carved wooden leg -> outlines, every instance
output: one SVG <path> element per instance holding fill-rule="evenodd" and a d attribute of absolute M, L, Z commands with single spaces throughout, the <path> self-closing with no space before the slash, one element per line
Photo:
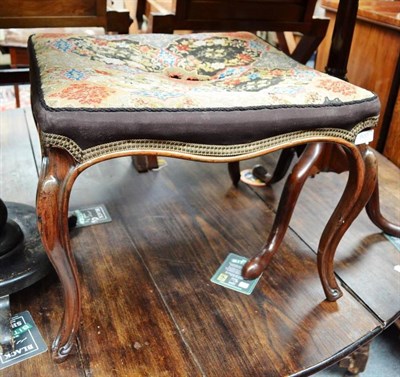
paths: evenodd
<path fill-rule="evenodd" d="M 344 149 L 348 156 L 349 178 L 343 194 L 324 230 L 319 244 L 317 258 L 320 277 L 326 297 L 330 301 L 335 301 L 343 295 L 336 281 L 333 263 L 335 253 L 338 245 L 341 239 L 354 220 L 359 214 L 369 199 L 375 186 L 377 165 L 375 155 L 368 148 L 352 146 Z"/>
<path fill-rule="evenodd" d="M 71 350 L 78 330 L 80 313 L 80 292 L 77 269 L 73 255 L 71 251 L 68 227 L 68 203 L 72 184 L 77 175 L 74 171 L 74 163 L 71 157 L 66 152 L 59 150 L 50 150 L 47 157 L 43 159 L 42 169 L 37 192 L 37 209 L 39 230 L 45 250 L 57 273 L 61 282 L 63 290 L 65 307 L 63 320 L 57 336 L 52 345 L 52 355 L 54 360 L 60 362 L 66 358 Z"/>
<path fill-rule="evenodd" d="M 282 150 L 275 168 L 273 174 L 267 173 L 268 174 L 257 175 L 257 167 L 253 167 L 253 175 L 262 181 L 264 181 L 267 185 L 275 183 L 279 181 L 284 178 L 289 169 L 292 162 L 296 154 L 300 156 L 306 146 L 296 146 L 298 147 L 288 148 Z M 232 162 L 228 164 L 228 170 L 233 184 L 237 188 L 240 178 L 240 169 L 239 162 Z M 263 165 L 259 165 L 263 172 L 267 171 L 261 166 Z"/>
<path fill-rule="evenodd" d="M 149 170 L 158 168 L 158 163 L 157 156 L 153 155 L 148 155 L 150 156 L 144 155 L 139 155 L 135 156 L 132 156 L 132 161 L 137 171 L 140 173 L 149 171 Z"/>
<path fill-rule="evenodd" d="M 228 169 L 231 180 L 234 186 L 237 187 L 240 179 L 240 163 L 237 161 L 233 162 L 229 162 L 228 165 Z"/>
<path fill-rule="evenodd" d="M 287 148 L 282 150 L 280 154 L 279 158 L 273 173 L 269 173 L 262 165 L 258 165 L 254 166 L 252 172 L 254 176 L 262 181 L 267 185 L 270 185 L 279 181 L 285 177 L 296 154 L 296 148 L 294 147 L 292 148 Z M 300 155 L 300 153 L 297 154 Z"/>
<path fill-rule="evenodd" d="M 366 206 L 366 211 L 368 215 L 372 222 L 384 232 L 395 237 L 400 237 L 400 224 L 391 223 L 386 219 L 383 216 L 380 209 L 379 194 L 379 186 L 378 179 L 376 179 L 376 183 L 371 197 Z"/>
<path fill-rule="evenodd" d="M 286 232 L 298 198 L 302 188 L 307 178 L 316 173 L 316 164 L 322 153 L 323 147 L 323 143 L 313 143 L 308 145 L 306 149 L 295 166 L 292 172 L 287 179 L 281 197 L 273 226 L 268 239 L 266 243 L 263 247 L 261 253 L 249 260 L 242 269 L 242 276 L 248 279 L 253 279 L 259 276 L 267 267 L 280 245 Z"/>

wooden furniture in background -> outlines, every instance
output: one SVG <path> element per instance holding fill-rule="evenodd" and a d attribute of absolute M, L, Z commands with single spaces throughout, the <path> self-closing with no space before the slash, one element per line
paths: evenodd
<path fill-rule="evenodd" d="M 400 99 L 399 94 L 400 72 L 400 1 L 382 1 L 360 0 L 352 47 L 350 52 L 347 77 L 350 82 L 373 91 L 379 95 L 382 107 L 380 121 L 378 127 L 375 131 L 375 138 L 371 145 L 386 156 L 400 168 L 400 114 Z M 339 0 L 322 0 L 322 4 L 331 21 L 327 36 L 319 48 L 316 63 L 317 69 L 324 70 L 327 64 L 331 38 Z"/>
<path fill-rule="evenodd" d="M 289 1 L 279 3 L 267 0 L 261 1 L 238 0 L 229 2 L 216 0 L 207 2 L 196 0 L 138 0 L 136 17 L 139 29 L 141 29 L 145 18 L 147 22 L 146 31 L 154 33 L 172 33 L 177 30 L 204 31 L 275 31 L 280 33 L 293 31 L 301 33 L 302 37 L 294 50 L 290 55 L 296 60 L 305 64 L 316 49 L 324 37 L 328 23 L 326 19 L 313 18 L 316 1 L 310 1 L 304 0 L 296 3 Z"/>
<path fill-rule="evenodd" d="M 50 0 L 18 0 L 18 4 L 13 0 L 3 0 L 0 10 L 0 20 L 1 28 L 10 28 L 21 27 L 25 28 L 46 27 L 67 27 L 78 26 L 82 27 L 101 26 L 105 28 L 107 24 L 106 11 L 106 0 L 60 0 L 56 1 Z"/>
<path fill-rule="evenodd" d="M 107 0 L 19 0 L 17 7 L 15 0 L 3 0 L 0 9 L 0 29 L 15 28 L 72 27 L 102 27 L 106 32 L 124 33 L 128 33 L 130 24 L 132 23 L 128 12 L 107 11 Z M 11 52 L 13 68 L 0 70 L 0 84 L 5 85 L 29 83 L 29 73 L 27 68 L 21 68 L 28 61 L 26 49 L 17 49 Z"/>

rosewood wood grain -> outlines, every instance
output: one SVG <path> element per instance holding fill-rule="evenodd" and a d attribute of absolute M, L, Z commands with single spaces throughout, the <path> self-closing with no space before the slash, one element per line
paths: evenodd
<path fill-rule="evenodd" d="M 234 161 L 236 162 L 229 162 L 228 165 L 228 169 L 229 175 L 234 186 L 237 188 L 240 180 L 240 165 L 238 161 Z"/>
<path fill-rule="evenodd" d="M 54 150 L 49 150 L 47 158 L 55 159 L 46 166 L 39 187 L 38 195 L 39 219 L 49 227 L 47 234 L 43 231 L 44 242 L 48 252 L 59 274 L 64 275 L 61 279 L 64 289 L 64 296 L 66 309 L 59 335 L 54 343 L 53 350 L 56 359 L 62 360 L 70 350 L 77 330 L 80 312 L 80 296 L 76 265 L 71 252 L 66 224 L 66 218 L 68 207 L 69 195 L 75 176 L 85 167 L 75 167 L 72 161 L 62 153 L 56 155 Z M 362 194 L 363 184 L 363 168 L 361 158 L 357 155 L 358 151 L 354 146 L 347 146 L 349 150 L 348 154 L 353 158 L 350 163 L 350 177 L 346 191 L 328 224 L 321 241 L 318 263 L 322 281 L 328 299 L 335 300 L 338 295 L 338 286 L 333 273 L 333 259 L 336 246 L 344 232 L 350 224 L 353 216 L 357 215 L 355 208 L 358 196 Z M 49 210 L 43 209 L 46 203 L 54 205 L 57 209 Z M 179 156 L 175 156 L 195 159 L 195 156 Z M 100 161 L 92 161 L 87 164 L 88 166 Z M 370 332 L 378 327 L 371 327 L 369 322 Z M 105 156 L 104 160 L 116 156 Z M 297 367 L 293 364 L 293 370 Z M 180 301 L 183 305 L 185 300 Z"/>
<path fill-rule="evenodd" d="M 342 79 L 346 79 L 347 67 L 353 33 L 355 27 L 358 1 L 340 2 L 334 26 L 326 71 L 330 74 Z M 380 210 L 379 203 L 379 193 L 378 182 L 376 182 L 376 187 L 372 196 L 367 205 L 367 211 L 372 222 L 385 232 L 394 236 L 400 237 L 400 224 L 392 223 L 385 219 Z M 326 156 L 331 160 L 326 162 L 325 167 L 321 167 L 321 171 L 344 171 L 347 167 L 346 161 L 342 158 L 338 161 L 338 151 L 336 146 L 333 146 L 330 151 L 326 150 Z M 281 177 L 285 175 L 289 166 L 293 156 L 282 156 L 280 160 L 286 159 L 286 166 L 277 166 L 273 175 L 274 178 L 279 167 L 281 169 L 280 173 Z M 385 111 L 385 118 L 387 118 L 387 111 Z M 329 168 L 328 164 L 332 164 Z"/>
<path fill-rule="evenodd" d="M 250 279 L 254 279 L 260 276 L 268 266 L 273 256 L 278 250 L 289 225 L 289 223 L 302 187 L 309 176 L 316 174 L 316 162 L 320 157 L 323 150 L 323 143 L 309 144 L 291 173 L 286 180 L 277 211 L 273 226 L 267 241 L 258 255 L 250 259 L 243 268 L 242 273 L 245 278 Z"/>
<path fill-rule="evenodd" d="M 334 301 L 342 295 L 334 275 L 333 260 L 338 243 L 346 231 L 365 205 L 371 196 L 372 188 L 375 184 L 376 174 L 372 174 L 374 164 L 369 162 L 374 158 L 372 152 L 365 155 L 365 161 L 363 161 L 358 149 L 354 146 L 344 148 L 348 158 L 349 179 L 343 195 L 327 224 L 322 235 L 318 249 L 318 264 L 319 272 L 324 291 L 329 301 Z M 268 240 L 260 254 L 253 258 L 244 266 L 243 275 L 250 280 L 259 276 L 267 267 L 272 257 L 277 251 L 286 231 L 300 192 L 307 178 L 321 171 L 321 159 L 327 155 L 323 144 L 315 144 L 306 148 L 291 175 L 287 178 L 277 211 L 275 223 Z M 371 177 L 364 183 L 365 171 L 365 164 L 367 164 L 371 173 Z"/>
<path fill-rule="evenodd" d="M 71 249 L 68 226 L 68 212 L 69 196 L 75 176 L 74 171 L 74 161 L 66 151 L 49 149 L 43 157 L 41 174 L 39 179 L 37 195 L 37 203 L 38 226 L 44 248 L 62 283 L 65 309 L 60 330 L 52 345 L 53 360 L 60 362 L 66 358 L 73 347 L 79 326 L 81 302 L 80 291 L 77 267 Z"/>
<path fill-rule="evenodd" d="M 296 153 L 299 157 L 304 150 L 306 146 L 298 146 L 294 148 L 287 148 L 282 150 L 274 170 L 271 175 L 262 165 L 257 165 L 253 167 L 253 175 L 259 179 L 263 181 L 268 185 L 278 182 L 283 179 L 290 168 L 292 162 L 296 155 Z"/>
<path fill-rule="evenodd" d="M 336 280 L 334 272 L 334 258 L 338 245 L 344 234 L 358 215 L 370 197 L 375 182 L 376 174 L 369 177 L 366 173 L 366 166 L 368 166 L 368 173 L 373 170 L 376 165 L 374 162 L 373 153 L 366 153 L 362 158 L 357 146 L 351 148 L 345 148 L 348 158 L 348 164 L 349 174 L 348 181 L 342 196 L 322 234 L 318 249 L 317 257 L 319 274 L 328 300 L 334 300 L 341 296 L 341 292 Z"/>

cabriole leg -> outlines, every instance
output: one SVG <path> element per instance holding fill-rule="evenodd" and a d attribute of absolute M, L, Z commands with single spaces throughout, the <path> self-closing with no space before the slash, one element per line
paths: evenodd
<path fill-rule="evenodd" d="M 237 161 L 233 162 L 229 162 L 228 165 L 228 171 L 232 182 L 235 187 L 238 187 L 238 184 L 240 180 L 240 163 Z"/>
<path fill-rule="evenodd" d="M 61 326 L 52 346 L 52 355 L 54 360 L 60 362 L 67 357 L 74 343 L 78 329 L 81 303 L 80 298 L 80 291 L 76 264 L 71 250 L 68 227 L 68 205 L 71 187 L 74 179 L 74 162 L 71 156 L 62 150 L 49 150 L 47 156 L 43 158 L 42 171 L 39 181 L 37 195 L 37 209 L 39 230 L 45 250 L 58 275 L 62 285 L 64 298 L 64 314 Z"/>
<path fill-rule="evenodd" d="M 359 214 L 370 198 L 376 183 L 376 173 L 377 165 L 375 156 L 366 146 L 358 147 L 345 147 L 346 154 L 348 155 L 349 173 L 348 181 L 343 194 L 324 230 L 319 244 L 317 257 L 319 274 L 327 300 L 331 301 L 335 301 L 343 295 L 337 283 L 334 273 L 334 256 L 338 245 L 343 236 L 354 220 Z"/>
<path fill-rule="evenodd" d="M 261 275 L 267 267 L 280 245 L 286 232 L 301 190 L 305 182 L 309 176 L 314 174 L 318 171 L 316 165 L 321 155 L 324 148 L 322 143 L 312 143 L 307 145 L 306 149 L 293 169 L 292 173 L 287 178 L 280 200 L 273 226 L 268 239 L 262 250 L 259 254 L 248 261 L 243 268 L 242 273 L 243 277 L 247 279 L 254 279 Z"/>

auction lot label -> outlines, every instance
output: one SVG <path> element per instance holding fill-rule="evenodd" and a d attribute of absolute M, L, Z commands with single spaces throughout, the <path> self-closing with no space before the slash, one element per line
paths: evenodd
<path fill-rule="evenodd" d="M 0 370 L 47 351 L 47 347 L 29 312 L 27 311 L 14 315 L 11 319 L 11 325 L 15 346 L 15 350 L 11 352 L 8 352 L 0 356 Z"/>

